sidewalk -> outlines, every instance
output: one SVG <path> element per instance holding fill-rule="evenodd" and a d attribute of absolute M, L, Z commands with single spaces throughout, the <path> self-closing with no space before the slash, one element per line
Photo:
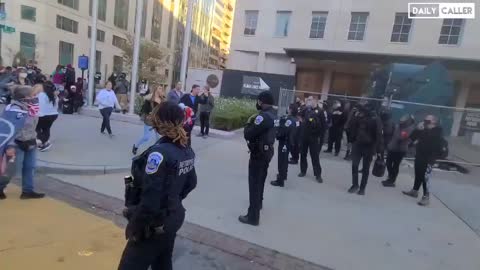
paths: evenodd
<path fill-rule="evenodd" d="M 123 230 L 118 227 L 111 222 L 87 213 L 64 203 L 49 198 L 32 201 L 25 201 L 18 198 L 20 193 L 18 187 L 11 185 L 8 190 L 8 199 L 0 202 L 0 269 L 5 270 L 36 269 L 61 270 L 110 269 L 116 269 L 122 251 L 125 243 Z"/>

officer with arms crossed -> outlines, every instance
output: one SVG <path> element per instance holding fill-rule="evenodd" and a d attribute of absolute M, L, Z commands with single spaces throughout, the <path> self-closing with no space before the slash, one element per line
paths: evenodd
<path fill-rule="evenodd" d="M 274 99 L 272 95 L 269 91 L 264 91 L 258 95 L 256 107 L 260 114 L 253 116 L 248 120 L 244 130 L 244 137 L 247 142 L 248 147 L 250 151 L 249 170 L 249 206 L 247 215 L 239 217 L 239 222 L 247 224 L 257 226 L 259 225 L 260 213 L 262 206 L 264 188 L 270 162 L 274 154 L 274 150 L 273 146 L 275 141 L 275 122 L 277 118 L 276 114 L 272 106 L 274 103 Z"/>
<path fill-rule="evenodd" d="M 304 177 L 308 168 L 307 157 L 307 153 L 310 152 L 314 174 L 318 183 L 323 183 L 323 180 L 321 176 L 322 170 L 319 159 L 321 144 L 321 138 L 325 131 L 326 125 L 324 113 L 318 106 L 317 102 L 311 96 L 307 99 L 306 108 L 299 114 L 303 120 L 302 127 L 301 150 L 300 164 L 301 170 L 299 177 Z"/>
<path fill-rule="evenodd" d="M 141 188 L 130 194 L 128 187 L 125 200 L 128 208 L 123 212 L 129 221 L 126 230 L 126 237 L 128 241 L 120 261 L 119 270 L 146 270 L 150 268 L 154 270 L 172 270 L 172 255 L 176 234 L 184 222 L 185 214 L 185 209 L 181 203 L 196 186 L 197 180 L 194 164 L 195 155 L 193 151 L 187 144 L 188 138 L 183 128 L 184 115 L 183 111 L 177 104 L 169 102 L 163 102 L 155 108 L 152 114 L 151 125 L 163 137 L 145 152 L 132 162 L 132 172 L 134 185 Z M 138 198 L 131 197 L 138 194 Z"/>
<path fill-rule="evenodd" d="M 295 104 L 291 104 L 288 111 L 288 115 L 284 116 L 280 118 L 277 130 L 278 150 L 278 169 L 277 180 L 271 181 L 271 185 L 283 187 L 284 183 L 287 179 L 288 169 L 288 156 L 290 151 L 295 143 L 296 133 L 295 135 L 296 127 L 296 114 L 298 110 Z"/>

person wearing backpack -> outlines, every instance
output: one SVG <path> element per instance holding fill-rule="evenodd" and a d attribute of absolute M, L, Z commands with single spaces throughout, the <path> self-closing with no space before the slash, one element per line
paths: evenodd
<path fill-rule="evenodd" d="M 421 185 L 423 188 L 423 197 L 417 204 L 421 206 L 427 206 L 429 203 L 429 176 L 431 173 L 433 165 L 438 158 L 445 158 L 448 154 L 448 144 L 443 135 L 443 130 L 438 124 L 438 119 L 433 115 L 427 115 L 422 123 L 420 123 L 410 136 L 410 140 L 416 143 L 416 151 L 414 164 L 415 176 L 414 187 L 409 191 L 403 191 L 403 194 L 414 198 L 418 198 L 418 192 Z"/>
<path fill-rule="evenodd" d="M 382 124 L 380 119 L 376 114 L 373 107 L 370 104 L 358 105 L 358 113 L 352 120 L 350 128 L 352 142 L 352 185 L 347 192 L 352 193 L 356 193 L 359 195 L 365 195 L 365 190 L 367 185 L 371 163 L 376 150 L 377 156 L 383 156 L 383 145 Z M 362 177 L 360 187 L 358 184 L 358 172 L 359 164 L 362 159 L 363 163 L 362 172 Z"/>

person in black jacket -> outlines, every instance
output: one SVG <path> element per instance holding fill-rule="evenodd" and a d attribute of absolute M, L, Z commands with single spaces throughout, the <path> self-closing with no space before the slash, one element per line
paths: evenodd
<path fill-rule="evenodd" d="M 352 147 L 352 185 L 347 192 L 352 193 L 357 193 L 359 195 L 365 195 L 365 189 L 367 185 L 370 169 L 371 162 L 376 150 L 377 155 L 382 155 L 383 151 L 382 146 L 383 148 L 382 124 L 379 118 L 374 111 L 373 107 L 368 104 L 358 106 L 358 114 L 351 120 L 350 127 L 351 136 L 353 142 Z M 358 184 L 359 170 L 359 164 L 363 159 L 362 176 L 360 187 Z"/>
<path fill-rule="evenodd" d="M 297 109 L 295 104 L 291 104 L 288 111 L 288 115 L 284 116 L 280 118 L 279 123 L 277 129 L 278 151 L 278 172 L 276 181 L 271 181 L 271 185 L 276 186 L 283 187 L 288 175 L 288 158 L 290 150 L 295 143 L 296 133 L 295 135 L 296 127 L 296 118 L 294 115 L 298 109 Z"/>
<path fill-rule="evenodd" d="M 265 182 L 268 172 L 268 168 L 271 160 L 274 154 L 275 130 L 275 122 L 277 119 L 276 113 L 273 108 L 274 100 L 272 95 L 268 90 L 258 94 L 256 107 L 259 113 L 254 115 L 248 120 L 244 130 L 244 137 L 247 142 L 248 147 L 250 151 L 250 156 L 248 172 L 249 190 L 249 206 L 247 214 L 239 217 L 239 222 L 255 226 L 259 226 L 260 212 L 262 205 Z"/>
<path fill-rule="evenodd" d="M 141 194 L 137 204 L 127 206 L 128 208 L 124 210 L 124 215 L 128 220 L 125 234 L 128 241 L 122 255 L 118 269 L 123 270 L 172 269 L 172 255 L 177 231 L 181 228 L 185 218 L 185 209 L 182 202 L 197 185 L 197 177 L 195 169 L 195 155 L 193 151 L 187 144 L 188 139 L 183 128 L 184 112 L 177 104 L 169 102 L 162 102 L 154 111 L 152 115 L 152 124 L 156 131 L 163 136 L 155 145 L 151 147 L 142 155 L 143 159 L 136 159 L 134 163 L 140 160 L 142 164 L 132 164 L 133 179 L 141 184 Z M 140 170 L 133 170 L 133 166 L 142 168 Z"/>
<path fill-rule="evenodd" d="M 200 100 L 198 96 L 200 92 L 200 86 L 195 84 L 192 87 L 190 94 L 186 94 L 181 97 L 179 103 L 183 103 L 184 105 L 189 107 L 193 109 L 195 115 L 197 115 L 199 104 Z"/>
<path fill-rule="evenodd" d="M 328 148 L 325 152 L 328 153 L 332 153 L 334 145 L 335 147 L 335 156 L 338 156 L 341 148 L 341 144 L 345 125 L 346 121 L 346 117 L 343 111 L 343 109 L 340 103 L 336 102 L 333 106 L 333 111 L 331 114 L 331 121 L 332 123 L 329 129 Z"/>
<path fill-rule="evenodd" d="M 302 133 L 301 138 L 301 148 L 300 167 L 301 171 L 298 177 L 304 177 L 306 174 L 308 166 L 307 157 L 308 152 L 310 152 L 315 179 L 320 183 L 323 183 L 322 170 L 319 159 L 319 155 L 321 146 L 321 140 L 322 136 L 325 132 L 326 128 L 325 116 L 323 110 L 318 107 L 317 102 L 310 96 L 307 100 L 306 108 L 300 113 L 302 119 L 301 130 Z"/>
<path fill-rule="evenodd" d="M 417 126 L 410 136 L 410 140 L 416 143 L 416 151 L 414 164 L 415 174 L 415 179 L 413 188 L 409 191 L 403 191 L 404 194 L 415 198 L 418 198 L 418 191 L 421 185 L 423 188 L 423 198 L 417 203 L 422 206 L 429 205 L 429 177 L 432 171 L 432 167 L 436 160 L 442 156 L 442 152 L 446 146 L 445 145 L 442 128 L 438 124 L 438 120 L 434 115 L 429 115 L 424 118 L 424 121 Z"/>

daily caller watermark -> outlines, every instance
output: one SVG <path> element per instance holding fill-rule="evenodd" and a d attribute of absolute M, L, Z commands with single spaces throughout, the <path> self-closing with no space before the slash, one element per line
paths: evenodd
<path fill-rule="evenodd" d="M 409 18 L 414 19 L 475 19 L 475 3 L 408 3 Z"/>

